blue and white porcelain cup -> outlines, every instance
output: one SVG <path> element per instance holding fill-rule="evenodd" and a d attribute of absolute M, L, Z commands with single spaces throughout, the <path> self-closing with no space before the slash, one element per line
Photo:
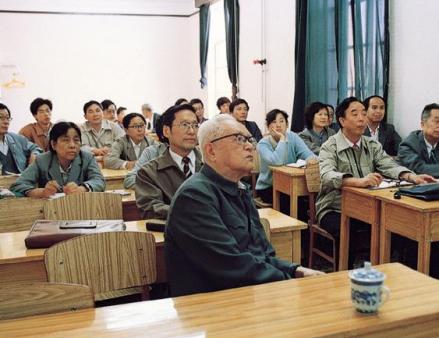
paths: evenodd
<path fill-rule="evenodd" d="M 380 307 L 388 298 L 390 294 L 390 290 L 385 286 L 383 285 L 385 278 L 385 274 L 373 268 L 372 267 L 370 262 L 365 262 L 364 268 L 356 269 L 349 272 L 349 276 L 351 280 L 351 296 L 352 302 L 357 311 L 363 313 L 376 313 Z"/>

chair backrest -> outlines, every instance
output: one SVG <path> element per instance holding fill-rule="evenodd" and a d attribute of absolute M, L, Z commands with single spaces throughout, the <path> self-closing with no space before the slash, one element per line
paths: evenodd
<path fill-rule="evenodd" d="M 154 236 L 150 233 L 136 232 L 108 232 L 78 237 L 58 243 L 47 249 L 45 253 L 45 265 L 49 282 L 83 284 L 91 287 L 96 300 L 100 300 L 115 297 L 107 295 L 114 291 L 148 285 L 155 282 L 157 273 L 156 264 L 156 252 Z"/>
<path fill-rule="evenodd" d="M 319 192 L 321 183 L 320 171 L 319 164 L 318 160 L 314 159 L 310 159 L 307 163 L 305 170 L 306 183 L 309 194 L 309 224 L 315 224 L 317 220 L 316 219 L 316 208 L 315 206 L 317 193 Z"/>
<path fill-rule="evenodd" d="M 259 173 L 260 171 L 260 157 L 258 151 L 255 149 L 253 156 L 253 167 L 252 172 L 255 173 Z"/>
<path fill-rule="evenodd" d="M 271 240 L 270 223 L 268 219 L 264 218 L 260 218 L 260 221 L 263 227 L 268 241 L 270 242 Z"/>
<path fill-rule="evenodd" d="M 48 201 L 44 206 L 44 218 L 52 220 L 89 220 L 122 219 L 122 199 L 119 194 L 98 192 L 90 192 L 86 193 L 82 193 L 69 195 Z"/>
<path fill-rule="evenodd" d="M 62 284 L 42 282 L 35 282 L 33 283 L 24 283 L 2 284 L 0 291 L 0 320 L 36 315 L 75 310 L 94 307 L 94 299 L 90 287 L 85 285 Z"/>
<path fill-rule="evenodd" d="M 25 198 L 6 198 L 0 200 L 0 232 L 12 232 L 16 231 L 29 230 L 36 219 L 43 219 L 43 208 L 47 201 L 43 199 Z"/>

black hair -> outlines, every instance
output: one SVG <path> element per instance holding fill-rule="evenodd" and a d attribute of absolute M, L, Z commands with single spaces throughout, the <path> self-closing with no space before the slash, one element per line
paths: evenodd
<path fill-rule="evenodd" d="M 228 103 L 230 104 L 231 102 L 229 98 L 225 97 L 221 97 L 217 100 L 216 104 L 218 109 L 220 109 L 220 108 L 223 104 Z"/>
<path fill-rule="evenodd" d="M 335 111 L 335 109 L 333 105 L 326 103 L 328 104 L 325 104 L 327 108 L 331 108 L 334 113 Z"/>
<path fill-rule="evenodd" d="M 198 98 L 194 98 L 188 103 L 191 105 L 198 104 L 198 103 L 202 105 L 203 108 L 204 106 L 204 105 L 202 101 L 200 101 L 202 100 Z"/>
<path fill-rule="evenodd" d="M 431 103 L 431 104 L 426 105 L 423 110 L 421 115 L 421 119 L 422 121 L 426 121 L 430 116 L 431 112 L 431 110 L 435 109 L 439 109 L 439 104 L 435 103 Z"/>
<path fill-rule="evenodd" d="M 163 135 L 163 115 L 165 114 L 162 114 L 156 121 L 155 126 L 155 130 L 156 134 L 159 139 L 160 142 L 164 143 L 169 144 L 169 140 Z"/>
<path fill-rule="evenodd" d="M 366 110 L 368 110 L 370 104 L 370 100 L 374 98 L 380 98 L 384 103 L 386 109 L 386 102 L 383 97 L 382 97 L 378 95 L 373 95 L 368 97 L 363 101 L 363 105 L 364 104 Z"/>
<path fill-rule="evenodd" d="M 278 114 L 282 114 L 285 119 L 285 120 L 288 125 L 288 115 L 286 112 L 279 109 L 274 109 L 267 113 L 266 118 L 266 125 L 269 126 L 274 120 L 275 122 L 276 117 Z"/>
<path fill-rule="evenodd" d="M 125 107 L 119 107 L 116 112 L 117 116 L 120 115 L 120 114 L 122 111 L 128 109 Z"/>
<path fill-rule="evenodd" d="M 30 110 L 32 114 L 32 115 L 36 115 L 40 107 L 45 104 L 49 106 L 50 110 L 52 110 L 53 106 L 51 101 L 47 99 L 39 98 L 37 98 L 33 100 L 30 105 Z"/>
<path fill-rule="evenodd" d="M 181 98 L 177 99 L 174 105 L 180 105 L 184 102 L 190 102 L 186 99 L 184 98 Z"/>
<path fill-rule="evenodd" d="M 195 115 L 195 109 L 189 104 L 183 104 L 181 105 L 176 105 L 169 108 L 168 108 L 162 116 L 163 118 L 163 127 L 166 126 L 172 128 L 172 124 L 175 119 L 175 115 L 179 112 L 183 110 L 188 110 L 194 113 Z"/>
<path fill-rule="evenodd" d="M 313 102 L 306 107 L 305 110 L 304 114 L 305 118 L 305 124 L 308 130 L 310 130 L 313 128 L 313 124 L 314 116 L 322 109 L 324 109 L 328 112 L 327 108 L 328 105 L 317 101 L 318 102 Z M 329 117 L 329 113 L 328 113 L 328 117 Z"/>
<path fill-rule="evenodd" d="M 146 125 L 146 120 L 144 116 L 142 114 L 136 113 L 128 113 L 123 119 L 122 123 L 124 127 L 124 128 L 128 128 L 129 125 L 132 119 L 136 117 L 140 117 Z"/>
<path fill-rule="evenodd" d="M 11 117 L 11 114 L 9 108 L 5 105 L 1 103 L 0 104 L 0 110 L 6 110 L 8 112 L 8 116 Z"/>
<path fill-rule="evenodd" d="M 63 121 L 55 124 L 53 126 L 49 133 L 49 149 L 52 153 L 56 153 L 52 146 L 52 141 L 56 142 L 60 137 L 66 135 L 69 129 L 73 128 L 78 133 L 80 140 L 81 141 L 82 141 L 80 128 L 74 123 L 72 122 L 67 122 Z"/>
<path fill-rule="evenodd" d="M 98 101 L 92 100 L 84 104 L 83 109 L 84 115 L 86 114 L 87 110 L 90 106 L 94 104 L 98 105 L 101 109 L 101 110 L 103 109 L 101 104 Z"/>
<path fill-rule="evenodd" d="M 102 101 L 101 104 L 102 109 L 104 110 L 108 109 L 110 105 L 114 105 L 116 108 L 116 105 L 111 100 L 107 99 L 106 99 Z"/>
<path fill-rule="evenodd" d="M 249 105 L 248 105 L 247 101 L 241 98 L 238 98 L 231 102 L 230 106 L 229 107 L 229 111 L 232 113 L 235 107 L 241 104 L 245 104 L 246 105 L 248 110 L 250 109 Z"/>
<path fill-rule="evenodd" d="M 340 103 L 338 105 L 335 112 L 337 122 L 339 125 L 341 129 L 342 127 L 342 126 L 340 122 L 340 118 L 342 117 L 345 118 L 346 116 L 346 111 L 351 103 L 356 102 L 363 104 L 363 102 L 357 98 L 355 97 L 349 97 L 345 99 Z"/>

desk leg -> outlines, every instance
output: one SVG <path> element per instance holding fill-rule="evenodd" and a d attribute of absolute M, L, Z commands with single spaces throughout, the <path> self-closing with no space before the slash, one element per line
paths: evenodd
<path fill-rule="evenodd" d="M 375 265 L 379 264 L 379 223 L 375 222 L 376 223 L 371 224 L 371 241 L 370 256 L 371 262 L 374 266 Z"/>
<path fill-rule="evenodd" d="M 299 230 L 297 230 L 292 232 L 292 241 L 293 239 L 292 248 L 292 262 L 296 263 L 301 264 L 301 231 Z"/>
<path fill-rule="evenodd" d="M 349 237 L 350 219 L 346 215 L 342 213 L 341 218 L 340 231 L 339 264 L 339 271 L 346 270 L 348 269 L 349 247 Z"/>
<path fill-rule="evenodd" d="M 391 232 L 386 229 L 386 223 L 385 225 L 386 215 L 386 209 L 384 203 L 383 204 L 381 212 L 381 216 L 380 239 L 380 255 L 379 260 L 380 264 L 387 263 L 391 262 L 390 261 L 391 247 Z"/>
<path fill-rule="evenodd" d="M 293 191 L 290 194 L 290 216 L 297 219 L 298 211 L 298 197 L 297 192 Z"/>
<path fill-rule="evenodd" d="M 419 241 L 418 244 L 418 256 L 417 269 L 418 271 L 426 274 L 429 275 L 429 270 L 431 243 L 428 241 Z"/>
<path fill-rule="evenodd" d="M 275 187 L 273 187 L 273 209 L 280 211 L 280 192 L 275 189 Z"/>

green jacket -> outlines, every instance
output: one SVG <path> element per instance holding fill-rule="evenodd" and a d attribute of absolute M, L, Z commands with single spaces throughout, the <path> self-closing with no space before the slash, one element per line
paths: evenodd
<path fill-rule="evenodd" d="M 330 137 L 327 142 L 322 145 L 319 156 L 321 181 L 321 188 L 318 196 L 316 205 L 318 222 L 327 213 L 332 211 L 341 212 L 341 190 L 343 177 L 363 177 L 370 173 L 377 172 L 386 177 L 394 179 L 398 179 L 400 174 L 404 172 L 411 172 L 406 168 L 399 165 L 388 155 L 383 150 L 381 144 L 366 136 L 361 136 L 361 154 L 359 160 L 355 160 L 353 148 L 348 145 L 340 129 L 338 133 Z M 357 169 L 357 162 L 359 167 Z"/>
<path fill-rule="evenodd" d="M 172 201 L 167 222 L 165 237 L 165 256 L 167 272 L 172 296 L 177 296 L 264 283 L 288 279 L 294 277 L 297 265 L 277 258 L 273 248 L 267 239 L 249 189 L 243 184 L 238 184 L 227 180 L 205 164 L 201 170 L 186 181 L 177 192 Z"/>

